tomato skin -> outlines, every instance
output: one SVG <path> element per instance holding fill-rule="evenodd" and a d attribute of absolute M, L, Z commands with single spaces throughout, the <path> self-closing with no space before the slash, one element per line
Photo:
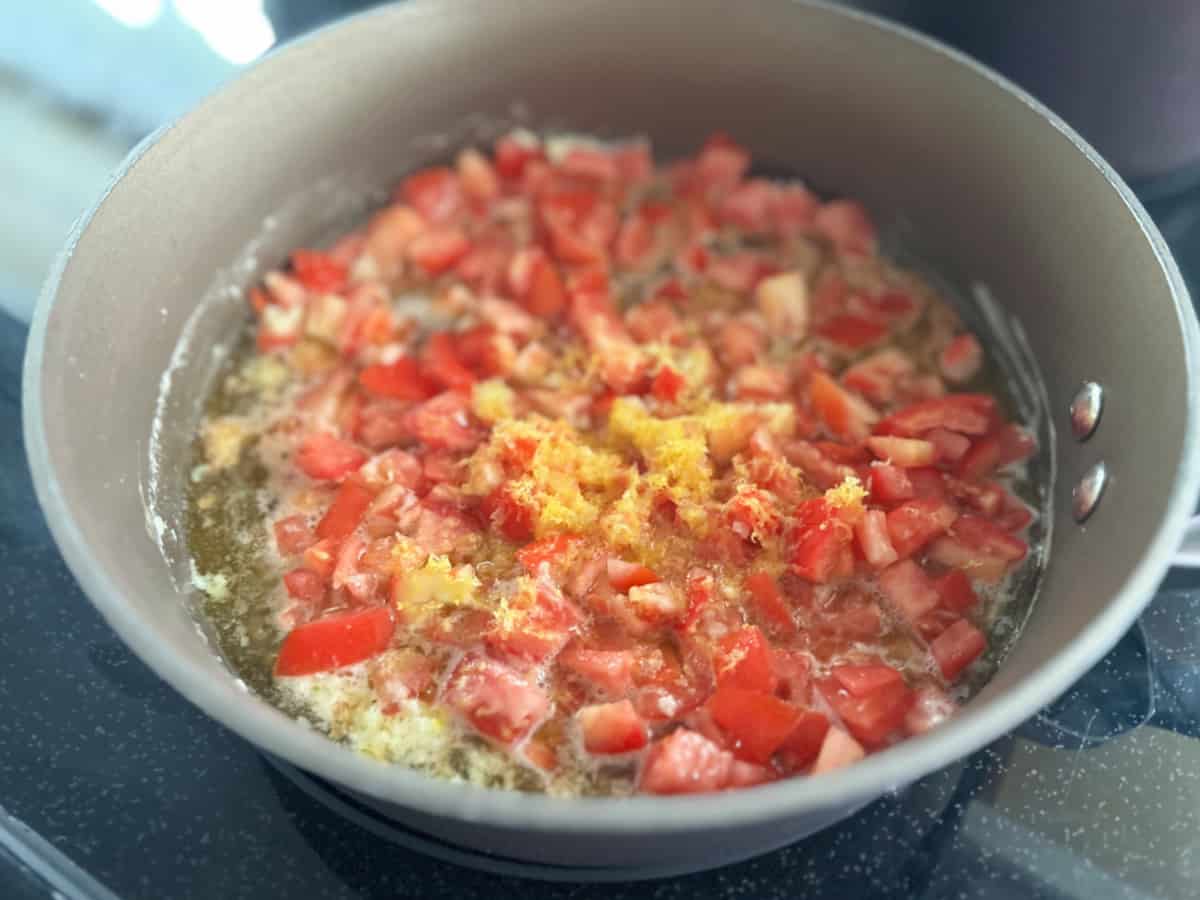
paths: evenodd
<path fill-rule="evenodd" d="M 317 525 L 315 531 L 317 538 L 339 540 L 354 532 L 375 495 L 364 485 L 354 480 L 346 480 L 342 484 L 333 502 Z"/>
<path fill-rule="evenodd" d="M 366 462 L 367 455 L 354 445 L 339 439 L 325 432 L 317 432 L 308 436 L 300 445 L 296 454 L 296 466 L 313 479 L 336 481 L 357 470 Z"/>
<path fill-rule="evenodd" d="M 940 670 L 947 681 L 954 681 L 962 671 L 983 653 L 987 646 L 987 640 L 981 631 L 965 619 L 960 619 L 930 643 L 930 650 Z"/>
<path fill-rule="evenodd" d="M 818 711 L 810 709 L 799 709 L 796 723 L 777 751 L 777 756 L 780 761 L 789 771 L 796 772 L 806 767 L 815 761 L 831 725 L 827 717 Z"/>
<path fill-rule="evenodd" d="M 885 418 L 876 425 L 874 433 L 916 437 L 936 427 L 968 435 L 982 435 L 987 433 L 992 423 L 996 402 L 992 396 L 976 394 L 954 394 L 942 398 L 917 402 Z"/>
<path fill-rule="evenodd" d="M 584 749 L 589 753 L 596 755 L 620 754 L 640 749 L 648 743 L 648 731 L 645 723 L 635 710 L 630 700 L 625 699 L 615 702 L 584 707 L 576 715 L 582 733 Z"/>
<path fill-rule="evenodd" d="M 373 394 L 400 400 L 419 402 L 434 396 L 438 390 L 437 385 L 422 372 L 416 360 L 408 357 L 401 357 L 392 363 L 372 365 L 363 369 L 358 376 L 360 384 Z"/>
<path fill-rule="evenodd" d="M 752 763 L 765 764 L 792 732 L 800 718 L 800 711 L 790 704 L 768 693 L 727 685 L 723 685 L 708 700 L 707 707 L 718 725 L 727 732 L 731 739 L 731 749 L 735 757 Z"/>
<path fill-rule="evenodd" d="M 384 606 L 328 616 L 294 628 L 285 638 L 276 661 L 274 673 L 282 677 L 300 676 L 336 669 L 362 661 L 380 653 L 389 645 L 395 629 L 395 621 L 390 610 Z"/>
<path fill-rule="evenodd" d="M 768 693 L 775 691 L 775 680 L 771 648 L 760 630 L 753 626 L 746 626 L 723 636 L 717 643 L 714 664 L 718 687 L 733 687 Z"/>

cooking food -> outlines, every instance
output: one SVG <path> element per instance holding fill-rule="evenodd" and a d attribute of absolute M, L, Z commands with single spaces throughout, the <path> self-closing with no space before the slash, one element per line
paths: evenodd
<path fill-rule="evenodd" d="M 801 184 L 750 177 L 748 152 L 724 135 L 711 138 L 693 158 L 656 168 L 645 141 L 611 144 L 514 132 L 498 141 L 490 157 L 474 150 L 405 178 L 386 207 L 326 251 L 299 249 L 247 293 L 256 321 L 253 347 L 233 359 L 198 438 L 189 517 L 196 568 L 226 652 L 251 683 L 287 709 L 371 756 L 478 783 L 568 794 L 707 792 L 834 770 L 944 721 L 985 673 L 989 634 L 1007 602 L 1006 578 L 1029 552 L 1021 535 L 1035 514 L 1015 495 L 1034 440 L 1010 418 L 979 341 L 924 279 L 881 256 L 867 212 L 852 200 L 821 201 Z"/>

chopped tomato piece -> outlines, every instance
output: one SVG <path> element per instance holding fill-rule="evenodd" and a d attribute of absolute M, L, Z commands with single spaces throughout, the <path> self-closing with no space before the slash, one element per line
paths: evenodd
<path fill-rule="evenodd" d="M 374 658 L 368 664 L 368 684 L 382 702 L 384 714 L 397 711 L 400 703 L 418 697 L 432 685 L 440 667 L 439 660 L 414 650 L 404 649 L 392 649 Z"/>
<path fill-rule="evenodd" d="M 768 572 L 756 572 L 746 577 L 744 585 L 759 616 L 766 626 L 785 636 L 793 636 L 798 632 L 798 628 L 774 578 Z"/>
<path fill-rule="evenodd" d="M 865 209 L 859 204 L 852 201 L 841 200 L 828 203 L 818 209 L 814 215 L 813 222 L 818 231 L 826 237 L 839 249 L 847 253 L 869 255 L 875 252 L 875 229 Z"/>
<path fill-rule="evenodd" d="M 429 275 L 437 275 L 452 269 L 469 251 L 471 246 L 465 234 L 457 228 L 431 230 L 419 235 L 409 244 L 408 255 L 413 263 Z"/>
<path fill-rule="evenodd" d="M 844 439 L 858 441 L 867 436 L 879 415 L 865 401 L 849 393 L 829 376 L 820 371 L 812 373 L 809 389 L 809 398 L 816 413 L 833 434 Z"/>
<path fill-rule="evenodd" d="M 626 699 L 615 702 L 584 707 L 576 715 L 582 734 L 584 748 L 587 752 L 598 755 L 620 754 L 640 749 L 648 743 L 648 731 L 645 723 L 635 710 L 630 700 Z"/>
<path fill-rule="evenodd" d="M 881 746 L 891 733 L 900 728 L 908 711 L 914 700 L 914 693 L 902 680 L 886 685 L 861 696 L 856 696 L 840 685 L 836 679 L 828 679 L 819 683 L 821 692 L 852 735 L 865 746 L 873 748 Z"/>
<path fill-rule="evenodd" d="M 816 760 L 830 728 L 830 723 L 827 717 L 818 711 L 810 709 L 800 709 L 798 718 L 792 731 L 784 741 L 777 752 L 778 759 L 789 771 L 797 771 L 805 768 Z"/>
<path fill-rule="evenodd" d="M 731 751 L 741 760 L 764 765 L 790 735 L 800 718 L 800 711 L 794 706 L 768 693 L 723 684 L 708 701 L 707 707 L 718 725 L 729 734 Z"/>
<path fill-rule="evenodd" d="M 904 726 L 909 735 L 922 734 L 941 724 L 953 716 L 957 711 L 958 707 L 954 700 L 943 691 L 931 685 L 927 685 L 917 689 L 914 703 L 905 718 Z"/>
<path fill-rule="evenodd" d="M 949 381 L 959 384 L 969 381 L 981 370 L 983 362 L 983 350 L 975 336 L 968 333 L 955 338 L 939 353 L 938 362 L 943 376 Z"/>
<path fill-rule="evenodd" d="M 566 306 L 566 295 L 561 277 L 556 266 L 548 260 L 542 260 L 539 264 L 535 265 L 528 293 L 524 295 L 524 305 L 532 314 L 543 317 L 549 317 L 559 314 Z"/>
<path fill-rule="evenodd" d="M 937 449 L 931 441 L 893 436 L 874 436 L 866 438 L 866 444 L 878 458 L 904 468 L 919 467 L 932 465 L 938 457 Z"/>
<path fill-rule="evenodd" d="M 609 557 L 607 564 L 608 581 L 616 591 L 625 592 L 634 587 L 651 584 L 660 581 L 659 576 L 647 567 L 637 564 L 627 562 L 614 557 Z"/>
<path fill-rule="evenodd" d="M 856 536 L 863 556 L 871 567 L 877 569 L 885 568 L 895 562 L 899 557 L 892 544 L 887 525 L 887 515 L 880 509 L 869 509 L 854 527 Z"/>
<path fill-rule="evenodd" d="M 530 161 L 543 159 L 540 143 L 535 139 L 525 139 L 521 136 L 511 134 L 500 138 L 496 143 L 494 153 L 494 160 L 497 171 L 505 178 L 519 179 Z"/>
<path fill-rule="evenodd" d="M 817 774 L 830 771 L 853 764 L 864 758 L 865 752 L 862 746 L 841 728 L 834 727 L 827 730 L 811 772 Z"/>
<path fill-rule="evenodd" d="M 565 648 L 557 658 L 558 664 L 583 678 L 589 686 L 605 696 L 620 697 L 627 693 L 632 686 L 634 662 L 633 653 L 628 650 L 611 650 L 591 649 L 572 643 Z"/>
<path fill-rule="evenodd" d="M 426 346 L 423 370 L 433 380 L 448 389 L 459 389 L 470 388 L 475 382 L 475 376 L 462 362 L 456 350 L 454 336 L 445 332 L 438 332 L 431 336 Z"/>
<path fill-rule="evenodd" d="M 536 542 L 528 544 L 516 552 L 516 557 L 529 573 L 534 574 L 544 564 L 553 563 L 570 553 L 584 539 L 578 535 L 564 533 L 550 536 Z"/>
<path fill-rule="evenodd" d="M 945 608 L 960 614 L 974 607 L 979 601 L 970 580 L 962 570 L 953 570 L 935 580 L 935 586 L 940 598 L 941 605 Z"/>
<path fill-rule="evenodd" d="M 1023 461 L 1031 456 L 1036 450 L 1035 441 L 1027 432 L 1015 425 L 1004 425 L 994 432 L 974 442 L 960 460 L 958 473 L 961 478 L 971 480 L 985 477 L 999 468 Z"/>
<path fill-rule="evenodd" d="M 570 147 L 559 164 L 559 169 L 565 174 L 580 178 L 607 181 L 615 180 L 619 174 L 617 163 L 612 154 L 602 149 L 580 146 Z"/>
<path fill-rule="evenodd" d="M 959 518 L 954 524 L 952 530 L 953 535 L 969 547 L 976 549 L 985 555 L 998 558 L 1010 562 L 1017 562 L 1024 558 L 1028 552 L 1028 545 L 1020 539 L 1013 536 L 987 519 L 972 515 L 966 515 Z"/>
<path fill-rule="evenodd" d="M 759 691 L 772 692 L 775 686 L 771 649 L 760 630 L 752 626 L 746 626 L 724 636 L 717 643 L 713 664 L 718 686 L 730 686 Z"/>
<path fill-rule="evenodd" d="M 311 250 L 295 250 L 291 255 L 292 268 L 298 280 L 309 290 L 322 293 L 340 291 L 347 285 L 348 270 L 345 264 L 327 254 Z"/>
<path fill-rule="evenodd" d="M 301 676 L 348 666 L 381 653 L 390 643 L 395 627 L 393 616 L 389 608 L 373 608 L 331 615 L 297 627 L 285 637 L 275 664 L 275 675 L 283 677 Z"/>
<path fill-rule="evenodd" d="M 427 222 L 440 223 L 447 221 L 456 214 L 460 201 L 460 194 L 458 180 L 454 172 L 443 166 L 426 168 L 404 179 L 399 192 L 404 201 L 417 211 Z"/>
<path fill-rule="evenodd" d="M 445 703 L 464 716 L 478 732 L 503 744 L 512 744 L 528 734 L 550 711 L 550 699 L 532 676 L 523 674 L 500 662 L 476 655 L 467 655 L 448 679 L 443 697 Z"/>
<path fill-rule="evenodd" d="M 329 538 L 319 540 L 304 551 L 304 567 L 318 573 L 323 578 L 327 579 L 331 577 L 336 563 L 337 539 Z"/>
<path fill-rule="evenodd" d="M 987 555 L 974 548 L 967 546 L 963 541 L 951 536 L 944 536 L 932 542 L 928 552 L 929 558 L 944 566 L 960 569 L 974 579 L 991 585 L 1002 581 L 1008 569 L 1010 562 L 1000 557 Z"/>
<path fill-rule="evenodd" d="M 375 496 L 366 486 L 355 480 L 346 480 L 342 484 L 333 502 L 317 525 L 315 532 L 318 538 L 328 538 L 339 540 L 346 537 L 356 528 Z"/>
<path fill-rule="evenodd" d="M 891 504 L 911 499 L 916 495 L 910 476 L 904 469 L 885 463 L 875 463 L 870 467 L 869 481 L 871 500 L 878 503 Z"/>
<path fill-rule="evenodd" d="M 842 375 L 842 383 L 848 388 L 860 394 L 873 403 L 884 405 L 892 403 L 896 398 L 898 383 L 915 373 L 915 365 L 910 357 L 902 351 L 893 347 L 880 350 L 850 366 Z"/>
<path fill-rule="evenodd" d="M 989 430 L 995 410 L 996 402 L 992 396 L 975 394 L 954 394 L 942 398 L 917 402 L 891 415 L 879 422 L 875 429 L 877 434 L 893 434 L 916 437 L 935 428 L 941 428 L 969 435 L 983 435 Z"/>
<path fill-rule="evenodd" d="M 513 541 L 520 542 L 529 540 L 533 533 L 533 515 L 529 508 L 514 498 L 506 486 L 500 486 L 483 500 L 480 508 L 485 518 L 499 530 L 504 536 Z"/>
<path fill-rule="evenodd" d="M 408 357 L 402 357 L 389 364 L 379 364 L 366 367 L 359 374 L 359 381 L 370 393 L 407 401 L 422 401 L 435 395 L 438 389 L 436 384 L 422 373 L 416 361 Z"/>
<path fill-rule="evenodd" d="M 483 434 L 471 424 L 469 413 L 470 400 L 458 392 L 449 391 L 436 396 L 406 413 L 405 421 L 411 434 L 432 448 L 456 451 L 466 451 L 474 449 L 483 438 Z"/>
<path fill-rule="evenodd" d="M 301 553 L 316 542 L 316 538 L 304 515 L 291 515 L 279 520 L 274 524 L 273 531 L 279 553 L 283 556 L 287 556 Z"/>
<path fill-rule="evenodd" d="M 495 170 L 486 157 L 473 148 L 468 148 L 459 153 L 456 162 L 458 176 L 462 192 L 478 205 L 485 205 L 497 197 L 500 192 L 500 187 Z"/>
<path fill-rule="evenodd" d="M 284 586 L 289 596 L 302 601 L 317 602 L 324 598 L 326 591 L 326 582 L 318 573 L 306 568 L 296 568 L 283 575 Z"/>
<path fill-rule="evenodd" d="M 949 681 L 955 680 L 961 672 L 983 653 L 987 645 L 986 637 L 978 629 L 965 619 L 960 619 L 932 641 L 930 645 L 930 650 L 944 677 Z"/>
<path fill-rule="evenodd" d="M 843 565 L 843 557 L 849 554 L 853 534 L 850 526 L 832 513 L 823 499 L 819 499 L 804 502 L 797 512 L 797 521 L 794 530 L 790 559 L 792 571 L 804 578 L 815 583 L 825 583 L 838 576 Z"/>
<path fill-rule="evenodd" d="M 672 794 L 701 793 L 719 790 L 727 784 L 734 760 L 732 755 L 696 732 L 681 728 L 651 745 L 642 767 L 638 785 L 639 790 L 646 793 L 667 795 Z"/>
<path fill-rule="evenodd" d="M 868 696 L 876 691 L 904 682 L 902 674 L 892 667 L 882 664 L 837 665 L 830 670 L 834 679 L 853 696 L 858 697 Z"/>
<path fill-rule="evenodd" d="M 367 459 L 366 454 L 357 447 L 324 432 L 317 432 L 309 435 L 301 444 L 296 453 L 296 464 L 309 477 L 320 480 L 338 480 L 360 468 Z"/>
<path fill-rule="evenodd" d="M 829 320 L 816 329 L 817 334 L 841 346 L 854 350 L 858 350 L 880 341 L 888 335 L 888 329 L 880 324 L 857 316 L 841 315 Z"/>
<path fill-rule="evenodd" d="M 651 388 L 651 392 L 655 398 L 662 402 L 673 403 L 678 400 L 680 392 L 685 388 L 687 383 L 685 378 L 670 366 L 662 366 L 654 377 Z"/>
<path fill-rule="evenodd" d="M 910 560 L 901 560 L 881 572 L 879 576 L 880 585 L 886 600 L 910 622 L 914 622 L 923 615 L 937 606 L 940 598 L 936 585 L 918 564 Z"/>
<path fill-rule="evenodd" d="M 937 455 L 937 461 L 943 463 L 953 463 L 959 461 L 971 446 L 970 440 L 963 435 L 941 428 L 935 428 L 925 434 L 925 440 L 934 445 Z"/>
<path fill-rule="evenodd" d="M 946 532 L 955 522 L 959 515 L 949 503 L 927 499 L 915 499 L 906 502 L 887 513 L 887 528 L 895 552 L 902 558 L 912 555 L 936 537 Z"/>

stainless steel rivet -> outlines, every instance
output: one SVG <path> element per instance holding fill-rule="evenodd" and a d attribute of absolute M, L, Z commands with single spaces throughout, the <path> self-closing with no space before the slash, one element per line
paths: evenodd
<path fill-rule="evenodd" d="M 1083 441 L 1090 437 L 1099 422 L 1103 406 L 1103 388 L 1095 382 L 1088 381 L 1083 383 L 1075 395 L 1070 406 L 1070 420 L 1073 433 L 1077 440 Z"/>
<path fill-rule="evenodd" d="M 1077 522 L 1082 523 L 1092 514 L 1099 502 L 1107 484 L 1108 478 L 1107 465 L 1101 461 L 1096 463 L 1086 471 L 1072 491 L 1072 506 L 1074 516 Z"/>

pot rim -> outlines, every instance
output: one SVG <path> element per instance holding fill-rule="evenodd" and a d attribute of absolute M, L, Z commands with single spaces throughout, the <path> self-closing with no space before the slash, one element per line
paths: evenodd
<path fill-rule="evenodd" d="M 47 326 L 62 277 L 87 227 L 116 185 L 178 122 L 201 114 L 231 87 L 227 84 L 179 120 L 144 138 L 113 175 L 97 203 L 76 222 L 42 289 L 30 330 L 23 374 L 23 431 L 37 495 L 60 551 L 85 593 L 126 644 L 158 674 L 205 713 L 271 754 L 362 794 L 435 816 L 507 828 L 578 833 L 683 833 L 774 821 L 810 812 L 852 806 L 913 781 L 966 756 L 1002 736 L 1063 693 L 1114 645 L 1139 615 L 1168 567 L 1200 492 L 1200 382 L 1197 377 L 1198 329 L 1185 283 L 1158 230 L 1132 192 L 1094 150 L 1061 119 L 1015 85 L 962 54 L 905 27 L 818 0 L 788 0 L 794 5 L 841 17 L 952 61 L 965 75 L 981 78 L 1020 103 L 1067 139 L 1116 192 L 1150 244 L 1169 289 L 1183 338 L 1188 376 L 1187 429 L 1184 442 L 1185 462 L 1175 474 L 1170 500 L 1155 535 L 1107 608 L 1070 644 L 1011 689 L 983 704 L 968 704 L 954 720 L 929 733 L 873 755 L 853 766 L 812 779 L 793 778 L 739 791 L 679 797 L 561 798 L 491 789 L 436 779 L 401 766 L 372 760 L 307 728 L 248 692 L 234 676 L 214 681 L 210 672 L 173 651 L 124 602 L 111 577 L 98 566 L 60 488 L 50 457 L 43 417 L 41 377 L 44 367 Z M 272 53 L 251 68 L 276 66 L 321 46 L 333 31 L 373 28 L 377 17 L 396 16 L 415 24 L 445 6 L 437 0 L 414 0 L 408 3 L 369 10 L 323 28 Z"/>

